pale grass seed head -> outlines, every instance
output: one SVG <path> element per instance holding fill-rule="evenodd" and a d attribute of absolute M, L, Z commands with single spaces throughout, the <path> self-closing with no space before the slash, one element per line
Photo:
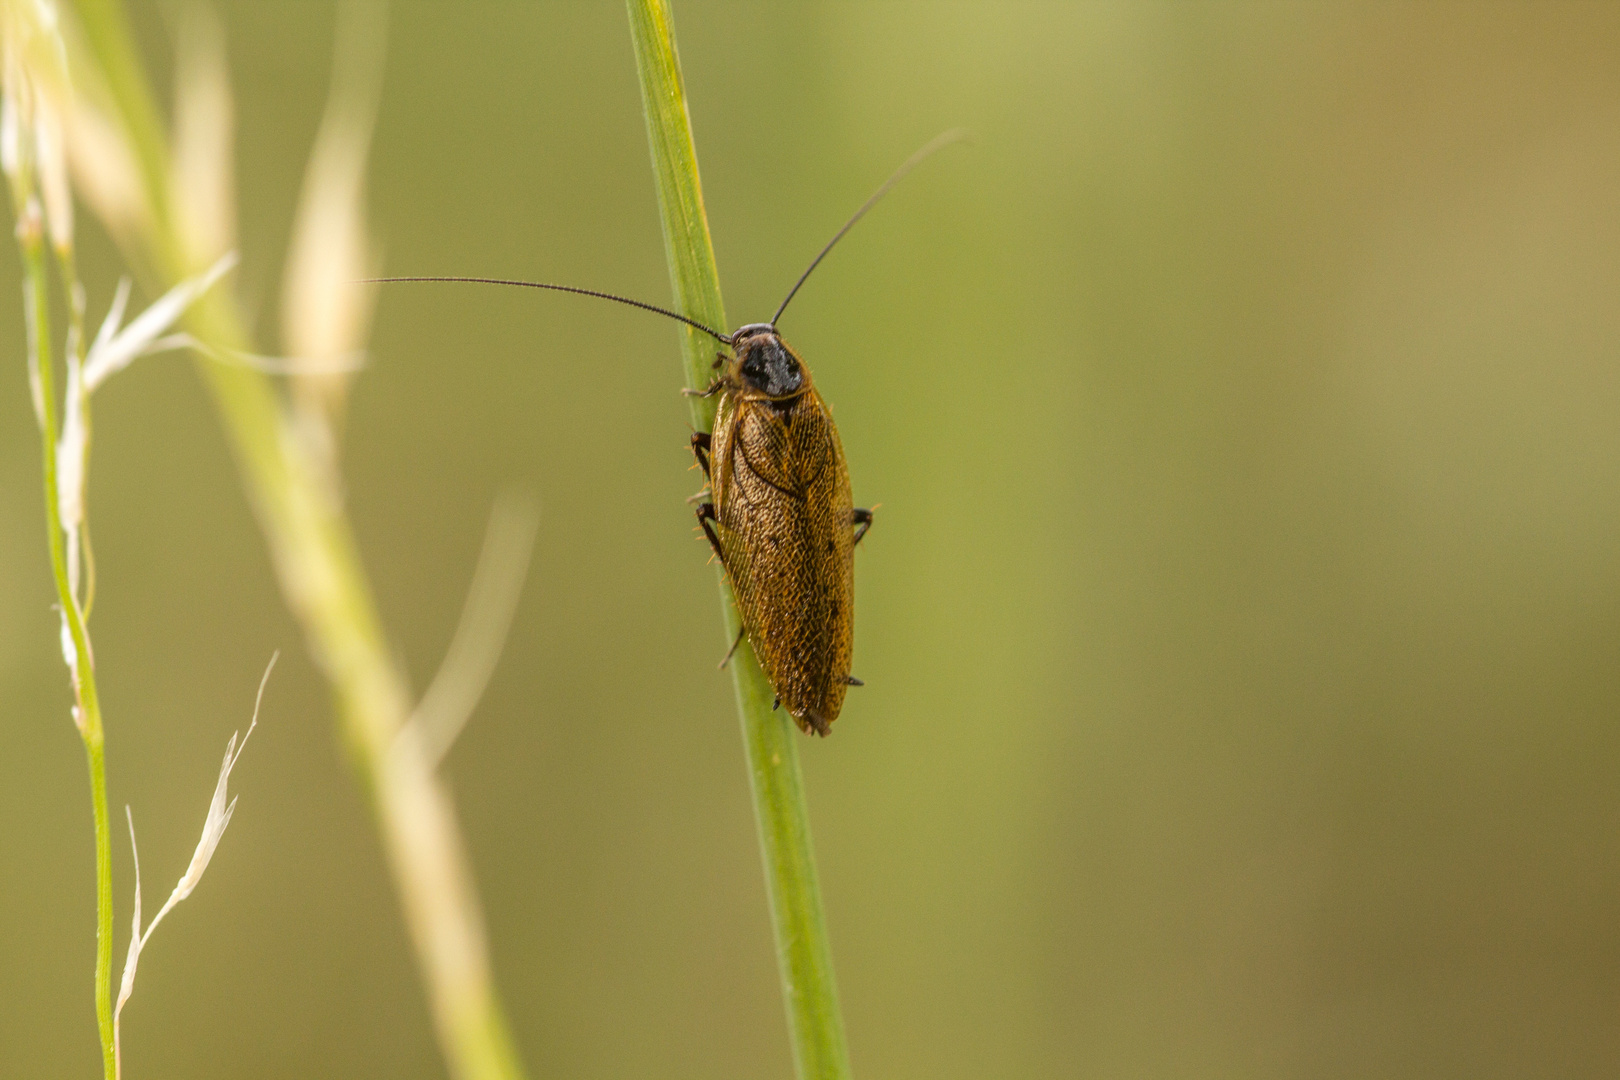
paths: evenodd
<path fill-rule="evenodd" d="M 122 370 L 139 357 L 191 344 L 191 339 L 165 336 L 191 306 L 238 263 L 236 252 L 225 252 L 205 271 L 176 285 L 125 326 L 119 325 L 128 297 L 128 281 L 121 282 L 106 318 L 86 354 L 84 365 L 85 391 L 91 394 L 114 374 Z"/>
<path fill-rule="evenodd" d="M 72 96 L 64 47 L 55 6 L 48 0 L 0 0 L 0 164 L 10 185 L 20 238 L 28 239 L 44 220 L 54 246 L 63 253 L 71 251 L 73 230 L 72 203 L 68 185 L 63 116 L 71 107 Z"/>
<path fill-rule="evenodd" d="M 66 150 L 75 192 L 94 213 L 95 217 L 121 245 L 131 244 L 132 238 L 151 230 L 151 218 L 134 151 L 122 126 L 104 109 L 90 103 L 85 92 L 75 97 L 66 130 Z"/>
<path fill-rule="evenodd" d="M 284 273 L 282 311 L 282 345 L 292 362 L 292 398 L 311 431 L 323 432 L 329 444 L 344 415 L 348 386 L 368 340 L 377 286 L 360 279 L 375 276 L 381 263 L 367 227 L 365 193 L 367 156 L 380 96 L 385 22 L 380 6 L 350 3 L 340 10 L 331 93 L 307 168 Z"/>
<path fill-rule="evenodd" d="M 119 1045 L 121 1010 L 132 994 L 140 955 L 158 925 L 173 908 L 192 894 L 202 879 L 234 812 L 237 799 L 228 797 L 228 780 L 256 725 L 266 685 L 279 656 L 279 651 L 272 656 L 260 682 L 249 727 L 239 742 L 235 732 L 230 738 L 199 841 L 186 870 L 162 907 L 143 931 L 141 924 L 141 893 L 139 865 L 132 814 L 126 805 L 135 869 L 135 890 L 131 939 L 114 1009 L 114 1038 L 115 1076 L 121 1072 L 121 1051 Z"/>
<path fill-rule="evenodd" d="M 539 506 L 530 496 L 510 492 L 501 495 L 492 510 L 482 549 L 459 622 L 444 660 L 399 737 L 417 739 L 431 767 L 438 766 L 472 715 L 493 674 L 518 605 L 539 525 Z"/>
<path fill-rule="evenodd" d="M 62 428 L 56 446 L 58 511 L 66 543 L 70 587 L 77 599 L 80 581 L 80 536 L 84 521 L 86 466 L 89 444 L 86 410 L 90 395 L 113 375 L 140 357 L 193 343 L 184 335 L 166 335 L 187 309 L 236 264 L 235 253 L 226 253 L 204 275 L 181 282 L 124 327 L 119 326 L 129 296 L 129 281 L 121 281 L 106 317 L 80 363 L 75 349 L 69 352 Z M 71 636 L 65 638 L 64 648 L 71 644 Z M 68 634 L 64 612 L 64 634 Z"/>
<path fill-rule="evenodd" d="M 233 153 L 234 139 L 234 112 L 226 60 L 223 28 L 211 10 L 201 4 L 188 8 L 176 31 L 176 63 L 177 69 L 172 169 L 173 218 L 182 243 L 187 267 L 197 269 L 212 264 L 235 245 L 236 223 Z"/>
<path fill-rule="evenodd" d="M 0 163 L 11 185 L 19 230 L 44 222 L 57 253 L 65 257 L 72 252 L 74 225 L 71 174 L 79 192 L 120 240 L 133 228 L 149 225 L 134 152 L 120 124 L 111 118 L 106 89 L 96 79 L 97 66 L 89 60 L 71 22 L 61 21 L 55 0 L 0 0 Z"/>

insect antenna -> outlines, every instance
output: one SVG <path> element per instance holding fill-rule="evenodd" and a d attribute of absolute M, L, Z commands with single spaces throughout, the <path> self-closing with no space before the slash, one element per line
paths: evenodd
<path fill-rule="evenodd" d="M 358 279 L 368 283 L 441 282 L 476 283 L 544 289 L 605 299 L 669 317 L 706 333 L 728 346 L 734 342 L 731 336 L 721 333 L 706 325 L 676 312 L 648 303 L 605 292 L 577 287 L 520 280 L 462 276 L 398 276 Z"/>
<path fill-rule="evenodd" d="M 823 248 L 792 287 L 770 321 L 770 325 L 774 326 L 794 296 L 820 262 L 861 217 L 877 203 L 896 184 L 914 168 L 940 149 L 966 138 L 969 133 L 964 129 L 958 128 L 946 131 L 921 148 L 899 167 L 851 217 Z"/>

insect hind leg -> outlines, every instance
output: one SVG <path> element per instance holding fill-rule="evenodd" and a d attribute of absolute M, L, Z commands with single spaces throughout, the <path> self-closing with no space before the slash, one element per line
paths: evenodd
<path fill-rule="evenodd" d="M 852 523 L 855 529 L 853 544 L 858 545 L 875 520 L 872 509 L 856 508 L 852 512 Z"/>
<path fill-rule="evenodd" d="M 706 536 L 717 558 L 724 564 L 724 555 L 720 541 L 712 523 L 717 520 L 715 508 L 712 502 L 706 502 L 699 505 L 696 510 L 696 517 Z"/>
<path fill-rule="evenodd" d="M 717 667 L 722 670 L 726 667 L 734 655 L 743 639 L 745 632 L 745 628 L 740 627 L 737 635 L 732 644 L 723 658 Z"/>

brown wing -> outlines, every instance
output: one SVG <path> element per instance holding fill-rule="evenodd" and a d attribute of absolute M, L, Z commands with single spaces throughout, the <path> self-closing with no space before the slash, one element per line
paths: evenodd
<path fill-rule="evenodd" d="M 713 494 L 724 557 L 748 636 L 780 699 L 803 728 L 823 733 L 841 709 L 852 652 L 853 602 L 853 562 L 852 503 L 847 471 L 835 426 L 820 396 L 812 388 L 782 408 L 765 401 L 742 399 L 727 404 L 715 429 Z"/>

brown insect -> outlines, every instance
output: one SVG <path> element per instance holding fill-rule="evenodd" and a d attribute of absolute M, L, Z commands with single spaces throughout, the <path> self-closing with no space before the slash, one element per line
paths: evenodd
<path fill-rule="evenodd" d="M 702 397 L 721 395 L 713 432 L 692 435 L 692 451 L 709 482 L 708 499 L 697 507 L 698 521 L 733 586 L 743 624 L 733 652 L 745 633 L 769 678 L 777 698 L 804 732 L 828 735 L 850 685 L 862 685 L 850 672 L 853 642 L 853 551 L 874 520 L 870 510 L 853 507 L 849 476 L 837 429 L 800 356 L 777 334 L 776 323 L 795 294 L 835 244 L 903 176 L 933 152 L 964 136 L 959 130 L 944 133 L 908 159 L 841 228 L 804 271 L 768 323 L 748 324 L 728 335 L 676 312 L 613 294 L 570 286 L 515 280 L 461 277 L 397 277 L 381 281 L 457 281 L 532 287 L 599 297 L 668 316 L 713 336 L 730 351 L 716 354 L 717 377 L 707 389 L 684 391 Z"/>
<path fill-rule="evenodd" d="M 848 473 L 836 426 L 800 357 L 769 324 L 747 324 L 731 335 L 731 356 L 720 358 L 724 371 L 707 393 L 723 393 L 713 433 L 694 433 L 693 452 L 709 480 L 711 500 L 698 506 L 697 518 L 732 583 L 745 631 L 781 703 L 804 731 L 826 736 L 840 711 L 847 686 L 861 683 L 849 673 L 853 642 L 853 550 L 872 522 L 871 511 L 853 507 Z"/>

